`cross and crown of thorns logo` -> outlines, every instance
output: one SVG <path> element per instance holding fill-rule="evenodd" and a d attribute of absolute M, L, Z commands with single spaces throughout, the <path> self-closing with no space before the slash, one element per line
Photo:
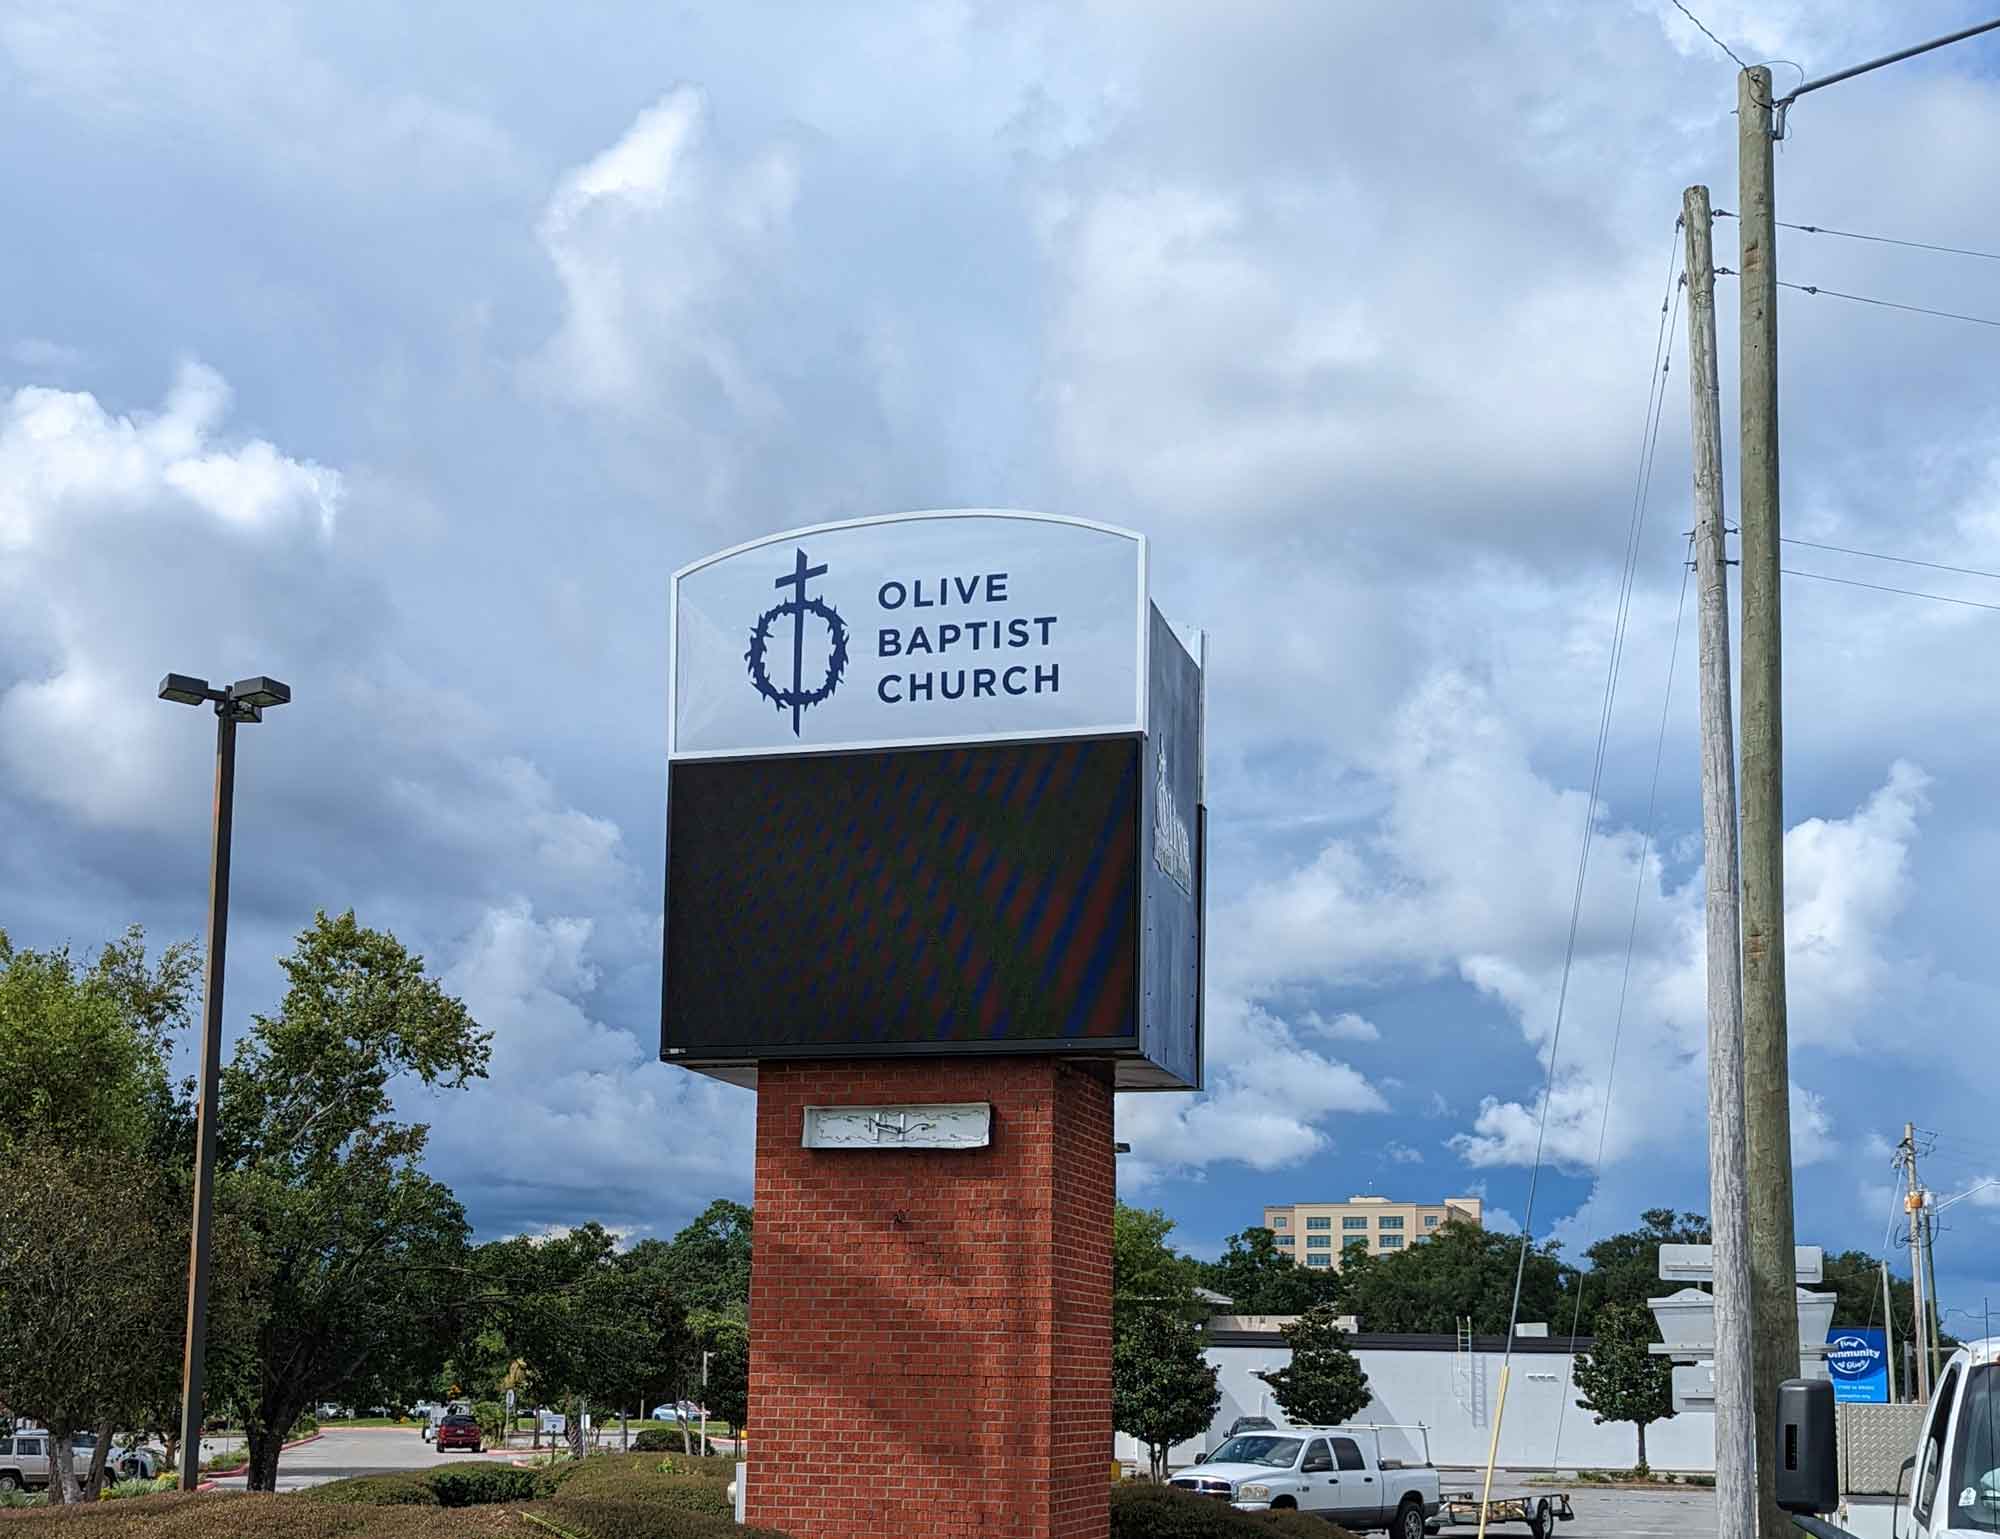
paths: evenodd
<path fill-rule="evenodd" d="M 774 588 L 793 588 L 792 596 L 762 613 L 753 627 L 746 657 L 751 682 L 757 691 L 781 712 L 790 710 L 793 734 L 799 736 L 801 712 L 830 698 L 840 684 L 848 659 L 848 629 L 838 612 L 822 598 L 806 594 L 807 582 L 828 572 L 827 565 L 810 566 L 804 550 L 798 548 L 793 571 L 775 580 Z M 790 688 L 782 688 L 771 679 L 766 656 L 774 627 L 784 616 L 791 616 L 792 663 Z M 824 675 L 817 687 L 807 689 L 804 668 L 805 635 L 809 615 L 825 623 L 829 646 Z"/>

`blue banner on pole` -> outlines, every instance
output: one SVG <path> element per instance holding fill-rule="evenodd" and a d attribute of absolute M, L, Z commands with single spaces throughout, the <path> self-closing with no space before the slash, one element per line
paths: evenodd
<path fill-rule="evenodd" d="M 1887 1364 L 1885 1331 L 1881 1328 L 1837 1328 L 1829 1331 L 1827 1342 L 1827 1363 L 1837 1403 L 1887 1403 L 1890 1399 Z"/>

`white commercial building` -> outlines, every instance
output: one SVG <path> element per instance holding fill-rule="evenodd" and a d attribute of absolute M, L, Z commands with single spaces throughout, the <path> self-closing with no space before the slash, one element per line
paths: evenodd
<path fill-rule="evenodd" d="M 1359 1333 L 1349 1343 L 1367 1376 L 1374 1397 L 1354 1423 L 1424 1425 L 1433 1462 L 1444 1467 L 1483 1468 L 1493 1436 L 1505 1349 L 1504 1338 Z M 1566 1338 L 1517 1337 L 1496 1462 L 1507 1469 L 1629 1469 L 1637 1460 L 1637 1431 L 1629 1422 L 1599 1423 L 1579 1402 Z M 1218 1329 L 1211 1325 L 1206 1359 L 1217 1367 L 1222 1402 L 1208 1437 L 1176 1446 L 1169 1463 L 1181 1466 L 1216 1446 L 1232 1422 L 1240 1416 L 1264 1416 L 1284 1422 L 1268 1387 L 1256 1374 L 1285 1366 L 1290 1353 L 1278 1332 Z M 1691 1411 L 1648 1426 L 1648 1462 L 1657 1470 L 1707 1474 L 1713 1470 L 1713 1416 Z M 1414 1434 L 1384 1434 L 1384 1454 L 1422 1457 L 1422 1447 Z M 1121 1433 L 1115 1451 L 1120 1459 L 1143 1463 L 1143 1450 Z M 1405 1448 L 1392 1447 L 1399 1435 L 1411 1439 Z"/>

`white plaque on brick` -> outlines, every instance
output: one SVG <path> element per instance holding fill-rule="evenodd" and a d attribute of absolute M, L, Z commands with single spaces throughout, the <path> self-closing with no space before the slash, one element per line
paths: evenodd
<path fill-rule="evenodd" d="M 804 1109 L 803 1147 L 820 1149 L 967 1149 L 987 1147 L 990 1142 L 991 1103 L 945 1103 L 896 1106 L 809 1106 Z"/>

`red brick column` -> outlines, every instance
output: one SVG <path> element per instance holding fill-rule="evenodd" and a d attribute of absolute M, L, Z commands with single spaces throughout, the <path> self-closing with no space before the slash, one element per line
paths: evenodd
<path fill-rule="evenodd" d="M 1104 1539 L 1109 1527 L 1111 1222 L 1114 1193 L 1111 1086 L 1088 1068 L 1045 1058 L 765 1064 L 759 1070 L 751 1330 L 747 1520 L 809 1539 Z M 801 1147 L 804 1106 L 983 1101 L 993 1105 L 992 1146 L 981 1150 L 809 1150 Z"/>

